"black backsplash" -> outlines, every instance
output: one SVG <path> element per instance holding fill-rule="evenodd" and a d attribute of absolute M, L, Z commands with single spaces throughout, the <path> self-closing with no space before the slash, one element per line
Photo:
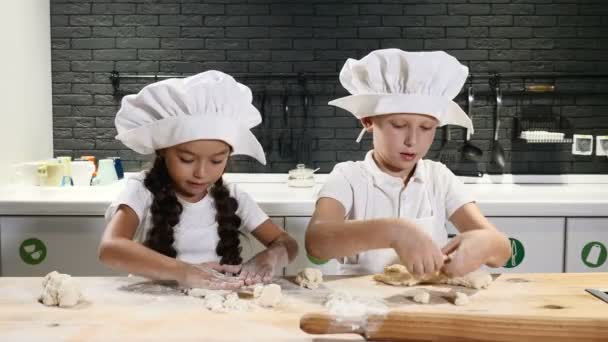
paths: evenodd
<path fill-rule="evenodd" d="M 304 86 L 297 78 L 275 79 L 251 78 L 239 79 L 254 89 L 258 108 L 265 92 L 265 124 L 253 130 L 267 148 L 268 165 L 264 167 L 245 157 L 234 157 L 229 167 L 232 172 L 286 172 L 301 160 L 328 173 L 336 162 L 361 159 L 372 144 L 368 135 L 360 144 L 354 143 L 361 126 L 350 114 L 326 105 L 329 100 L 346 94 L 335 76 L 348 57 L 360 58 L 373 49 L 395 47 L 407 50 L 445 50 L 470 67 L 473 75 L 524 73 L 608 74 L 608 1 L 517 0 L 403 1 L 275 1 L 267 0 L 161 1 L 71 1 L 51 0 L 54 141 L 55 155 L 121 156 L 126 170 L 137 170 L 146 164 L 147 159 L 129 150 L 115 140 L 114 117 L 121 99 L 115 95 L 109 76 L 115 70 L 122 74 L 190 74 L 212 69 L 237 74 L 258 75 L 304 73 L 309 76 Z M 570 144 L 530 144 L 516 138 L 521 120 L 541 115 L 568 134 L 608 135 L 608 77 L 500 78 L 504 94 L 499 135 L 506 157 L 505 174 L 608 173 L 608 158 L 604 156 L 573 156 Z M 444 160 L 455 172 L 503 172 L 490 165 L 493 133 L 495 101 L 486 76 L 478 76 L 470 80 L 476 94 L 472 113 L 476 132 L 471 142 L 485 151 L 480 162 L 467 161 L 458 150 L 462 147 L 464 131 L 456 127 L 451 127 L 453 154 L 439 156 L 444 139 L 443 129 L 439 129 L 428 158 Z M 121 79 L 120 89 L 126 93 L 137 92 L 149 79 Z M 555 93 L 523 93 L 519 91 L 527 84 L 555 84 Z M 304 114 L 304 93 L 309 94 L 308 118 Z M 464 93 L 456 99 L 466 109 L 466 97 Z M 288 121 L 284 116 L 285 94 L 289 110 Z"/>

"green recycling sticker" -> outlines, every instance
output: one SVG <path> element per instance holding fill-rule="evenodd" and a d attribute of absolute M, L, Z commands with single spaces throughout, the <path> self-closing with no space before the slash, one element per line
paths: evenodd
<path fill-rule="evenodd" d="M 581 257 L 584 264 L 589 267 L 594 268 L 601 266 L 605 263 L 608 255 L 607 248 L 601 243 L 597 241 L 593 241 L 586 244 L 583 248 L 581 253 Z"/>
<path fill-rule="evenodd" d="M 525 252 L 523 244 L 518 240 L 514 238 L 509 238 L 511 246 L 511 256 L 503 267 L 508 268 L 513 268 L 521 264 L 525 256 Z"/>
<path fill-rule="evenodd" d="M 34 238 L 30 238 L 23 241 L 20 246 L 19 250 L 21 259 L 27 264 L 32 265 L 36 265 L 41 263 L 46 258 L 47 252 L 45 244 L 41 240 Z"/>

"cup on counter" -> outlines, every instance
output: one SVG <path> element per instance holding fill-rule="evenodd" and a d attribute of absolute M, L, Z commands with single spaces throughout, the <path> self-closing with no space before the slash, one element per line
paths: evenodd
<path fill-rule="evenodd" d="M 39 182 L 40 186 L 44 186 L 51 187 L 60 186 L 63 178 L 65 174 L 64 171 L 65 168 L 63 164 L 61 164 L 55 160 L 51 160 L 40 163 L 37 169 L 37 173 L 39 178 Z"/>
<path fill-rule="evenodd" d="M 90 186 L 92 177 L 95 170 L 95 166 L 92 161 L 84 160 L 78 160 L 71 163 L 72 174 L 72 178 L 74 186 Z"/>
<path fill-rule="evenodd" d="M 87 156 L 82 156 L 78 159 L 81 160 L 87 160 L 93 162 L 94 166 L 95 164 L 95 169 L 93 175 L 93 177 L 95 177 L 97 172 L 98 166 L 97 161 L 95 156 L 91 156 L 89 155 Z"/>
<path fill-rule="evenodd" d="M 116 171 L 117 177 L 119 180 L 124 178 L 124 172 L 122 164 L 120 157 L 113 157 L 114 165 Z"/>
<path fill-rule="evenodd" d="M 114 164 L 114 159 L 101 159 L 98 164 L 97 175 L 93 180 L 93 185 L 108 185 L 118 181 L 118 178 Z"/>
<path fill-rule="evenodd" d="M 40 186 L 40 179 L 38 173 L 38 167 L 43 163 L 38 161 L 33 161 L 31 162 L 24 162 L 13 165 L 13 177 L 14 175 L 13 183 L 18 185 L 31 186 Z"/>
<path fill-rule="evenodd" d="M 71 166 L 72 158 L 69 156 L 60 156 L 56 158 L 60 164 L 64 165 L 64 173 L 63 177 L 61 181 L 61 186 L 72 186 L 73 184 L 72 179 L 72 175 Z"/>

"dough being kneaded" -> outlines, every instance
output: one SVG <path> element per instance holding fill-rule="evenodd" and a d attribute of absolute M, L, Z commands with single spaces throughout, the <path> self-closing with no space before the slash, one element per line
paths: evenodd
<path fill-rule="evenodd" d="M 476 289 L 482 289 L 486 288 L 491 284 L 493 280 L 490 274 L 480 269 L 460 277 L 449 277 L 438 272 L 434 274 L 420 277 L 411 274 L 404 265 L 396 264 L 386 266 L 383 273 L 374 275 L 373 279 L 386 284 L 397 286 L 413 286 L 421 284 L 443 284 L 459 286 Z"/>
<path fill-rule="evenodd" d="M 323 276 L 321 270 L 314 268 L 305 268 L 298 273 L 295 280 L 300 287 L 304 287 L 310 289 L 316 289 L 323 281 Z"/>
<path fill-rule="evenodd" d="M 75 306 L 80 300 L 82 296 L 80 288 L 75 280 L 68 274 L 64 274 L 54 271 L 47 274 L 44 278 L 42 283 L 43 287 L 39 300 L 42 304 L 49 306 L 57 306 L 66 308 Z"/>

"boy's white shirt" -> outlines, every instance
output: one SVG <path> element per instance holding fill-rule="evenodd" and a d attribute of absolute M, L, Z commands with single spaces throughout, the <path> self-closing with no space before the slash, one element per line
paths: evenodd
<path fill-rule="evenodd" d="M 196 263 L 220 261 L 220 257 L 216 254 L 216 248 L 219 238 L 217 231 L 216 211 L 213 198 L 209 193 L 200 202 L 192 203 L 178 198 L 183 207 L 179 222 L 174 228 L 175 241 L 173 245 L 177 252 L 177 259 L 190 263 Z M 105 216 L 106 222 L 109 222 L 116 212 L 120 204 L 124 204 L 130 207 L 138 216 L 140 223 L 134 237 L 135 241 L 142 243 L 151 227 L 151 217 L 150 208 L 152 201 L 152 194 L 145 186 L 143 182 L 146 173 L 143 172 L 126 180 L 126 186 L 120 194 L 111 204 L 106 211 Z M 238 208 L 236 213 L 242 220 L 241 229 L 250 233 L 269 218 L 248 193 L 241 190 L 234 184 L 225 183 L 230 193 L 238 202 Z"/>
<path fill-rule="evenodd" d="M 327 197 L 335 199 L 344 206 L 347 220 L 367 220 L 377 218 L 401 217 L 411 219 L 430 235 L 440 249 L 447 241 L 447 231 L 445 227 L 448 218 L 458 209 L 467 203 L 476 201 L 465 189 L 464 185 L 444 164 L 429 160 L 419 160 L 413 175 L 406 187 L 401 178 L 392 176 L 381 170 L 372 158 L 373 149 L 367 153 L 364 161 L 344 162 L 336 165 L 318 194 L 318 198 Z M 363 252 L 350 261 L 358 264 L 358 269 L 355 273 L 373 273 L 382 272 L 384 266 L 400 261 L 393 249 L 378 250 Z M 354 273 L 349 270 L 343 273 Z"/>

